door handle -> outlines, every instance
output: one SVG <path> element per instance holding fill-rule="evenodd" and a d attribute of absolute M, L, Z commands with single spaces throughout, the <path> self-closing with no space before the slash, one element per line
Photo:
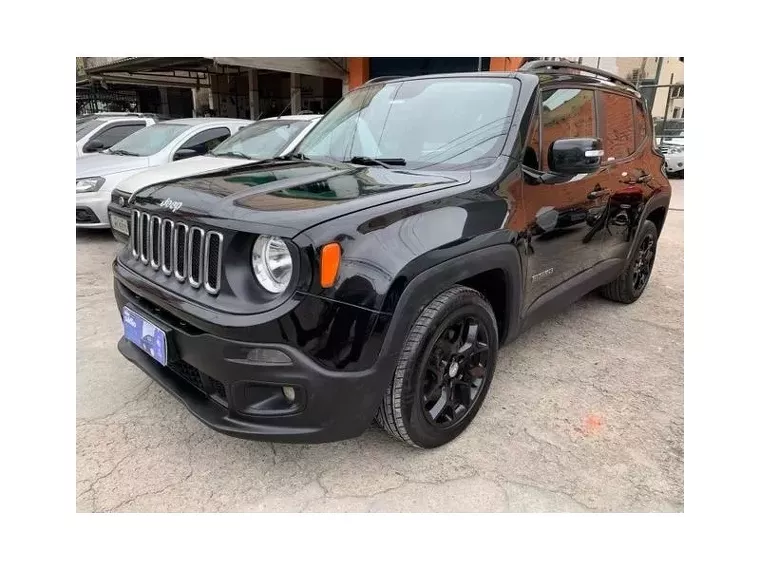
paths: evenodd
<path fill-rule="evenodd" d="M 635 180 L 636 183 L 644 183 L 649 182 L 652 178 L 653 177 L 649 174 L 644 173 Z"/>
<path fill-rule="evenodd" d="M 607 189 L 603 189 L 599 188 L 601 189 L 596 189 L 592 191 L 587 195 L 587 199 L 595 199 L 603 196 L 607 194 Z"/>

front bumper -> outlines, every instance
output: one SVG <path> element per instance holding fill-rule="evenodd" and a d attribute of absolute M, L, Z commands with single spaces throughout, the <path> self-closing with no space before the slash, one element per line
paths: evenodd
<path fill-rule="evenodd" d="M 359 436 L 370 424 L 375 415 L 390 377 L 388 367 L 379 361 L 374 368 L 350 372 L 327 369 L 296 348 L 285 344 L 249 343 L 220 337 L 187 324 L 171 313 L 169 308 L 159 306 L 132 291 L 117 278 L 115 282 L 115 293 L 120 312 L 126 304 L 166 331 L 170 364 L 165 368 L 124 337 L 117 343 L 120 352 L 184 404 L 193 415 L 213 429 L 234 437 L 283 442 L 316 443 L 335 441 Z M 263 350 L 273 350 L 286 357 L 286 362 L 264 362 L 256 357 Z M 282 386 L 292 387 L 296 395 L 295 402 L 289 402 L 283 395 Z"/>
<path fill-rule="evenodd" d="M 684 155 L 670 155 L 672 156 L 665 155 L 666 171 L 669 173 L 675 173 L 679 172 L 684 171 Z"/>
<path fill-rule="evenodd" d="M 77 194 L 76 199 L 77 218 L 76 227 L 79 228 L 104 229 L 110 227 L 108 219 L 107 209 L 110 198 L 110 191 L 106 192 L 101 189 L 96 192 L 90 192 Z"/>

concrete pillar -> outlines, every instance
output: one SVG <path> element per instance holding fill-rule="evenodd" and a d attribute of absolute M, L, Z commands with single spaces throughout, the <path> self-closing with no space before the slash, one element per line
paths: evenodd
<path fill-rule="evenodd" d="M 301 110 L 301 79 L 300 74 L 290 73 L 291 95 L 290 99 L 291 103 L 290 112 L 285 114 L 298 114 Z"/>
<path fill-rule="evenodd" d="M 258 74 L 257 70 L 253 69 L 248 72 L 249 95 L 250 117 L 251 120 L 256 120 L 261 113 L 260 106 L 258 80 Z"/>
<path fill-rule="evenodd" d="M 159 87 L 159 91 L 161 103 L 161 114 L 169 116 L 170 112 L 168 96 L 168 92 L 166 87 Z"/>
<path fill-rule="evenodd" d="M 192 100 L 192 116 L 195 117 L 199 116 L 199 92 L 198 88 L 191 88 Z"/>

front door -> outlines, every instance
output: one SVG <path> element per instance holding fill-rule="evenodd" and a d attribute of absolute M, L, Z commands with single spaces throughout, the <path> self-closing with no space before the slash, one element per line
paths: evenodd
<path fill-rule="evenodd" d="M 543 294 L 597 264 L 602 258 L 601 244 L 603 239 L 604 215 L 608 205 L 609 191 L 606 185 L 607 177 L 595 173 L 572 176 L 551 174 L 548 164 L 548 151 L 554 140 L 570 138 L 597 137 L 595 91 L 588 89 L 576 88 L 544 89 L 541 94 L 541 108 L 531 128 L 531 133 L 524 161 L 525 180 L 522 193 L 527 239 L 527 265 L 525 289 L 525 307 L 529 306 Z"/>

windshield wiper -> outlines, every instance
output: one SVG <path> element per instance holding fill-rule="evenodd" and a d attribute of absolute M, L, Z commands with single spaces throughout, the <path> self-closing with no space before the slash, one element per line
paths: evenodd
<path fill-rule="evenodd" d="M 292 153 L 282 156 L 276 157 L 276 159 L 287 160 L 293 159 L 300 160 L 310 160 L 307 156 L 302 153 Z"/>
<path fill-rule="evenodd" d="M 251 161 L 252 157 L 251 157 L 241 152 L 235 151 L 227 151 L 229 152 L 215 153 L 211 153 L 217 157 L 229 157 L 240 158 Z"/>
<path fill-rule="evenodd" d="M 406 166 L 406 160 L 402 158 L 383 158 L 381 159 L 363 156 L 353 156 L 348 162 L 361 165 L 378 165 L 387 168 L 394 166 Z"/>
<path fill-rule="evenodd" d="M 118 149 L 116 150 L 110 149 L 110 154 L 120 155 L 127 156 L 140 156 L 139 154 L 124 150 Z"/>

